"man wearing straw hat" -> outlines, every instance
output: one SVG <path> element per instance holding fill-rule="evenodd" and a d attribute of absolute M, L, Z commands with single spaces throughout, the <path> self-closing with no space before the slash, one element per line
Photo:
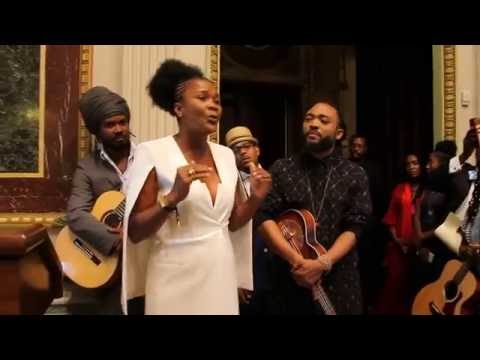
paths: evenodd
<path fill-rule="evenodd" d="M 240 307 L 240 315 L 250 315 L 269 314 L 270 304 L 272 299 L 271 295 L 270 262 L 270 254 L 268 249 L 265 245 L 262 237 L 257 233 L 253 233 L 253 262 L 254 290 L 250 291 L 243 289 L 239 289 Z M 225 137 L 225 144 L 232 149 L 235 155 L 237 167 L 239 169 L 240 185 L 245 194 L 250 194 L 250 163 L 260 167 L 258 160 L 260 153 L 259 141 L 253 136 L 249 128 L 241 126 L 237 126 L 229 130 Z"/>

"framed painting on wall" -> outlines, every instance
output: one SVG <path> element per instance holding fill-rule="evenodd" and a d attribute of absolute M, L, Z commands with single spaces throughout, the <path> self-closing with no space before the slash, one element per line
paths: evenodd
<path fill-rule="evenodd" d="M 81 94 L 91 86 L 91 63 L 92 47 L 76 45 L 0 45 L 0 216 L 0 224 L 50 223 L 65 211 L 72 178 L 78 159 L 83 157 L 88 151 L 90 144 L 90 138 L 80 119 L 78 109 L 78 100 Z"/>

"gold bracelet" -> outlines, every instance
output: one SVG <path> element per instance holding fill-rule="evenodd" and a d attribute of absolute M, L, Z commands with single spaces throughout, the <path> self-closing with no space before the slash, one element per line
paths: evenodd
<path fill-rule="evenodd" d="M 159 194 L 157 198 L 157 201 L 160 205 L 162 209 L 164 209 L 169 212 L 176 210 L 176 206 L 173 207 L 169 205 L 167 201 L 165 196 Z"/>
<path fill-rule="evenodd" d="M 180 224 L 180 218 L 177 206 L 175 206 L 173 207 L 168 204 L 165 196 L 159 194 L 157 197 L 157 201 L 161 207 L 161 208 L 170 213 L 170 212 L 175 211 L 177 225 L 179 226 Z"/>

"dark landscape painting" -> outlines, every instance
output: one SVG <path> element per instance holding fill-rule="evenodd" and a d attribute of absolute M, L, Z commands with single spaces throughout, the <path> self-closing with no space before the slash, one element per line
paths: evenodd
<path fill-rule="evenodd" d="M 41 45 L 0 45 L 0 175 L 8 173 L 37 173 L 39 169 L 39 145 L 40 113 L 40 81 Z"/>

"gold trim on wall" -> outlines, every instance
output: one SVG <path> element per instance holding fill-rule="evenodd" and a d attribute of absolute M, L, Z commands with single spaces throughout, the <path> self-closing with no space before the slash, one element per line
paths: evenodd
<path fill-rule="evenodd" d="M 456 50 L 455 45 L 443 45 L 443 125 L 444 131 L 443 135 L 446 140 L 456 140 Z"/>
<path fill-rule="evenodd" d="M 218 90 L 220 93 L 220 79 L 219 75 L 220 69 L 220 45 L 209 45 L 209 54 L 210 58 L 209 65 L 209 76 L 211 80 L 215 83 Z M 217 128 L 216 132 L 210 135 L 209 140 L 216 143 L 219 143 L 218 135 L 220 132 L 220 122 L 218 122 Z"/>
<path fill-rule="evenodd" d="M 17 225 L 24 225 L 40 223 L 46 226 L 52 225 L 57 219 L 65 216 L 65 213 L 50 212 L 48 213 L 0 213 L 0 224 Z M 91 86 L 92 82 L 92 65 L 93 45 L 81 45 L 80 54 L 80 95 L 84 94 Z M 90 151 L 91 139 L 90 135 L 79 115 L 78 151 L 78 156 L 80 160 Z"/>
<path fill-rule="evenodd" d="M 80 96 L 82 96 L 87 90 L 91 88 L 92 84 L 92 74 L 93 52 L 93 45 L 81 45 L 80 56 Z M 91 136 L 79 114 L 78 158 L 82 159 L 90 152 L 91 140 Z"/>
<path fill-rule="evenodd" d="M 4 213 L 0 215 L 0 225 L 4 224 L 13 225 L 22 225 L 35 224 L 39 223 L 47 226 L 54 224 L 55 220 L 64 215 L 63 213 Z"/>
<path fill-rule="evenodd" d="M 39 89 L 38 108 L 39 112 L 38 127 L 38 168 L 36 172 L 6 172 L 0 173 L 0 178 L 44 178 L 45 138 L 45 86 L 46 64 L 46 45 L 40 45 L 40 53 L 39 76 Z"/>

